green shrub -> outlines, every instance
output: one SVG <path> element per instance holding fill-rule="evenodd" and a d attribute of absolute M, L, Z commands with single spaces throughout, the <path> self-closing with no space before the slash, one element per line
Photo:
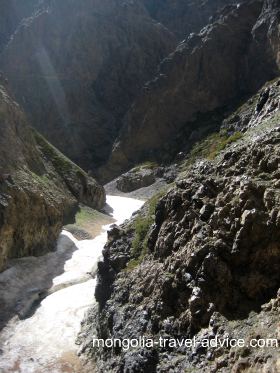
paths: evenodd
<path fill-rule="evenodd" d="M 138 217 L 135 222 L 135 237 L 132 244 L 132 255 L 137 258 L 143 254 L 144 255 L 146 254 L 147 248 L 147 237 L 150 227 L 153 223 L 153 219 L 149 216 L 147 217 Z"/>
<path fill-rule="evenodd" d="M 138 257 L 140 258 L 130 260 L 125 269 L 126 272 L 129 272 L 136 268 L 140 263 L 141 265 L 142 259 L 143 258 Z"/>
<path fill-rule="evenodd" d="M 142 259 L 147 253 L 148 234 L 151 227 L 154 222 L 155 216 L 156 207 L 160 198 L 164 195 L 165 190 L 161 191 L 154 196 L 148 201 L 148 210 L 146 216 L 138 216 L 135 221 L 134 224 L 135 235 L 134 239 L 132 243 L 132 256 L 137 259 L 140 259 L 140 263 Z"/>

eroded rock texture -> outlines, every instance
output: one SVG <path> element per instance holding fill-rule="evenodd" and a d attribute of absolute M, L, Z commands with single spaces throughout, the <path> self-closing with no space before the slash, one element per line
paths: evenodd
<path fill-rule="evenodd" d="M 106 348 L 92 349 L 92 337 L 130 339 L 142 336 L 156 338 L 191 338 L 195 336 L 197 340 L 219 338 L 244 338 L 248 343 L 251 338 L 279 338 L 279 292 L 280 276 L 279 272 L 280 258 L 279 232 L 280 216 L 280 167 L 279 80 L 262 90 L 237 111 L 240 121 L 246 118 L 250 128 L 237 142 L 228 147 L 213 161 L 201 160 L 194 164 L 167 194 L 159 200 L 155 213 L 154 220 L 147 237 L 142 243 L 148 247 L 148 255 L 137 262 L 130 261 L 134 256 L 131 244 L 135 238 L 133 223 L 109 233 L 109 240 L 104 250 L 104 261 L 100 263 L 96 296 L 100 306 L 97 314 L 91 313 L 85 323 L 81 351 L 97 363 L 98 371 L 127 372 L 218 372 L 277 372 L 279 368 L 279 350 L 274 347 L 264 349 L 220 347 L 207 349 L 200 346 L 192 350 L 186 347 L 168 348 L 132 348 L 128 351 Z"/>
<path fill-rule="evenodd" d="M 140 0 L 146 7 L 152 17 L 167 27 L 171 31 L 174 33 L 179 40 L 183 40 L 191 33 L 200 31 L 202 27 L 211 22 L 211 18 L 215 16 L 216 13 L 227 5 L 235 3 L 237 1 L 227 0 L 198 1 L 164 0 Z"/>
<path fill-rule="evenodd" d="M 165 58 L 161 64 L 159 72 L 155 78 L 146 85 L 142 92 L 126 115 L 122 131 L 112 150 L 112 154 L 104 171 L 108 176 L 120 173 L 133 165 L 146 159 L 156 159 L 161 160 L 172 156 L 177 151 L 183 135 L 186 144 L 194 128 L 200 129 L 202 124 L 199 119 L 202 114 L 208 115 L 239 100 L 243 96 L 254 92 L 265 82 L 273 78 L 279 74 L 279 2 L 267 1 L 246 1 L 236 5 L 231 5 L 227 7 L 216 16 L 211 24 L 204 28 L 197 34 L 192 34 L 178 46 L 174 53 Z"/>
<path fill-rule="evenodd" d="M 94 208 L 102 208 L 105 202 L 105 194 L 103 188 L 99 185 L 82 170 L 59 152 L 40 135 L 29 127 L 25 115 L 9 95 L 5 87 L 1 85 L 0 90 L 0 226 L 0 271 L 8 258 L 30 255 L 39 255 L 55 248 L 56 240 L 62 228 L 64 221 L 72 219 L 80 201 Z"/>

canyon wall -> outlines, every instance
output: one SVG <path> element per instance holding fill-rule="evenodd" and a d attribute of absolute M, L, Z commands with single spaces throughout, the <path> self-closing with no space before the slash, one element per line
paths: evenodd
<path fill-rule="evenodd" d="M 276 79 L 248 100 L 223 122 L 224 130 L 233 133 L 234 128 L 241 130 L 225 140 L 222 134 L 212 135 L 198 145 L 196 151 L 187 157 L 181 174 L 173 186 L 152 198 L 132 220 L 108 233 L 108 241 L 103 252 L 103 259 L 98 266 L 98 279 L 95 293 L 99 310 L 92 309 L 86 317 L 79 340 L 81 352 L 86 359 L 98 366 L 98 372 L 220 372 L 224 373 L 241 372 L 277 372 L 279 367 L 279 347 L 274 343 L 279 340 L 280 282 L 279 268 L 280 262 L 279 230 L 280 218 L 280 169 L 280 108 L 279 104 L 280 80 Z M 156 341 L 154 345 L 133 344 L 128 350 L 124 347 L 107 348 L 92 342 L 93 338 L 129 341 L 141 338 Z M 262 348 L 251 347 L 250 340 L 274 339 L 273 344 Z M 222 341 L 244 339 L 244 347 L 215 344 L 215 338 Z M 197 342 L 191 346 L 183 341 L 193 339 Z M 166 345 L 160 344 L 160 338 L 167 340 Z M 209 348 L 207 342 L 213 341 Z"/>
<path fill-rule="evenodd" d="M 12 37 L 15 32 L 17 28 L 24 19 L 30 17 L 36 9 L 39 4 L 40 0 L 24 0 L 26 1 L 18 0 L 2 0 L 0 6 L 0 53 L 4 47 L 5 47 Z"/>
<path fill-rule="evenodd" d="M 7 259 L 29 255 L 40 255 L 50 250 L 54 250 L 56 246 L 56 241 L 64 223 L 74 219 L 74 215 L 78 208 L 79 201 L 94 208 L 101 209 L 105 202 L 105 193 L 102 187 L 82 170 L 63 155 L 50 144 L 39 134 L 28 126 L 26 117 L 16 102 L 11 98 L 6 87 L 1 84 L 0 91 L 0 228 L 0 270 L 4 269 Z"/>
<path fill-rule="evenodd" d="M 118 132 L 120 120 L 131 104 L 146 80 L 150 79 L 156 71 L 158 63 L 174 49 L 176 40 L 173 34 L 160 24 L 153 21 L 142 5 L 136 1 L 94 0 L 68 1 L 44 1 L 40 11 L 35 14 L 18 29 L 2 56 L 0 65 L 8 78 L 14 93 L 27 112 L 32 124 L 56 146 L 73 160 L 88 169 L 93 169 L 108 157 L 112 143 Z"/>
<path fill-rule="evenodd" d="M 80 165 L 87 169 L 95 170 L 109 158 L 114 140 L 118 137 L 120 130 L 128 120 L 123 118 L 140 105 L 137 96 L 142 96 L 142 89 L 146 82 L 154 79 L 158 82 L 158 64 L 174 50 L 179 42 L 193 32 L 197 32 L 209 22 L 209 18 L 214 16 L 218 10 L 236 0 L 194 1 L 170 1 L 120 0 L 84 0 L 77 2 L 70 0 L 44 0 L 36 12 L 17 29 L 12 39 L 0 58 L 0 66 L 7 76 L 17 99 L 26 111 L 32 124 L 36 128 L 64 153 Z M 182 73 L 178 65 L 178 74 Z M 102 180 L 102 175 L 97 173 Z"/>
<path fill-rule="evenodd" d="M 178 145 L 183 141 L 187 143 L 194 130 L 199 130 L 203 123 L 199 119 L 202 115 L 211 116 L 213 112 L 234 104 L 250 93 L 254 93 L 264 82 L 273 78 L 279 74 L 279 4 L 269 0 L 265 2 L 259 1 L 246 1 L 237 5 L 232 5 L 225 8 L 214 21 L 197 34 L 193 34 L 186 40 L 179 44 L 175 52 L 171 54 L 161 62 L 160 70 L 156 77 L 146 85 L 142 92 L 126 115 L 123 127 L 113 147 L 111 157 L 101 173 L 107 173 L 108 177 L 114 176 L 128 169 L 134 164 L 150 159 L 161 161 L 165 159 L 172 159 L 178 150 Z"/>

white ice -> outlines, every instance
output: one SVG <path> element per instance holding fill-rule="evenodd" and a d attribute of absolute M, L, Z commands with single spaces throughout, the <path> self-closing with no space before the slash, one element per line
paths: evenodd
<path fill-rule="evenodd" d="M 64 267 L 64 272 L 53 279 L 53 284 L 49 291 L 51 293 L 43 300 L 33 316 L 24 320 L 20 320 L 15 316 L 0 333 L 0 347 L 2 351 L 0 358 L 0 373 L 14 372 L 29 373 L 49 372 L 53 373 L 70 372 L 77 372 L 73 367 L 72 371 L 67 364 L 67 356 L 75 355 L 76 349 L 75 340 L 85 313 L 95 303 L 94 292 L 96 281 L 89 274 L 96 266 L 102 255 L 102 250 L 107 239 L 107 231 L 110 225 L 105 225 L 102 233 L 92 240 L 77 241 L 69 232 L 63 231 L 58 241 L 57 251 L 40 258 L 26 258 L 15 267 L 3 273 L 3 278 L 13 276 L 12 286 L 20 286 L 17 280 L 25 273 L 22 267 L 27 268 L 31 279 L 33 274 L 29 267 L 36 266 L 36 263 L 40 264 L 40 272 L 37 271 L 37 276 L 44 271 L 44 266 L 55 265 L 56 256 L 62 256 L 69 251 L 73 253 L 70 259 L 66 260 Z M 107 203 L 116 224 L 120 224 L 130 217 L 137 210 L 142 206 L 144 202 L 129 198 L 114 196 L 107 196 Z"/>

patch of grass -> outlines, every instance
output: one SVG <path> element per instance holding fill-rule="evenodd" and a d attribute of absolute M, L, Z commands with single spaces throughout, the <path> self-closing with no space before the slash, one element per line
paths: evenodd
<path fill-rule="evenodd" d="M 138 257 L 146 254 L 147 250 L 147 239 L 148 233 L 150 228 L 153 223 L 153 219 L 150 215 L 146 217 L 138 217 L 135 222 L 135 237 L 132 244 L 132 252 L 133 256 L 138 258 Z"/>
<path fill-rule="evenodd" d="M 142 257 L 138 257 L 140 258 L 130 260 L 127 265 L 125 269 L 126 272 L 130 272 L 134 270 L 137 266 L 141 264 L 143 258 Z"/>
<path fill-rule="evenodd" d="M 235 142 L 243 137 L 243 134 L 240 132 L 236 132 L 232 135 L 228 135 L 226 131 L 219 131 L 221 132 L 211 134 L 205 139 L 199 143 L 195 144 L 188 156 L 187 160 L 183 163 L 182 168 L 185 169 L 196 161 L 197 159 L 202 158 L 212 160 L 223 150 L 229 145 Z"/>
<path fill-rule="evenodd" d="M 144 169 L 154 169 L 158 167 L 158 163 L 156 162 L 150 161 L 146 161 L 148 162 L 143 162 L 145 163 L 140 164 L 133 168 L 133 172 L 134 171 L 136 172 L 141 170 Z"/>
<path fill-rule="evenodd" d="M 211 144 L 210 151 L 207 158 L 209 159 L 213 159 L 223 150 L 229 145 L 237 141 L 243 137 L 243 134 L 240 132 L 235 132 L 234 134 L 230 136 L 224 135 L 220 135 L 220 140 L 218 139 Z"/>
<path fill-rule="evenodd" d="M 32 129 L 34 137 L 37 143 L 40 147 L 43 153 L 52 163 L 57 172 L 62 175 L 65 175 L 74 171 L 79 172 L 82 174 L 86 173 L 78 166 L 65 156 L 57 149 L 52 145 L 40 134 L 34 129 Z"/>
<path fill-rule="evenodd" d="M 162 197 L 166 190 L 162 190 L 162 191 L 158 193 L 154 196 L 148 201 L 148 210 L 145 216 L 141 216 L 137 217 L 134 223 L 135 235 L 134 239 L 132 243 L 132 255 L 135 259 L 133 261 L 138 260 L 138 264 L 142 261 L 143 257 L 147 254 L 147 250 L 148 234 L 150 229 L 154 222 L 155 216 L 156 207 L 160 198 Z"/>
<path fill-rule="evenodd" d="M 80 207 L 80 208 L 76 215 L 76 224 L 81 226 L 85 223 L 91 222 L 97 218 L 97 213 L 95 210 L 85 207 Z"/>
<path fill-rule="evenodd" d="M 34 180 L 35 180 L 39 183 L 45 186 L 46 187 L 50 186 L 52 183 L 48 176 L 48 174 L 46 173 L 41 176 L 31 171 L 30 172 L 33 179 Z"/>
<path fill-rule="evenodd" d="M 90 224 L 99 223 L 103 225 L 108 224 L 113 222 L 113 218 L 103 213 L 93 209 L 87 206 L 81 205 L 80 205 L 75 217 L 76 223 L 76 225 L 81 226 L 85 226 L 83 225 Z"/>
<path fill-rule="evenodd" d="M 81 230 L 87 233 L 89 237 L 93 238 L 100 234 L 104 225 L 110 224 L 114 222 L 113 218 L 103 213 L 86 206 L 80 205 L 78 210 L 75 216 L 75 223 L 66 225 L 65 228 L 71 232 L 71 233 L 76 230 Z"/>

